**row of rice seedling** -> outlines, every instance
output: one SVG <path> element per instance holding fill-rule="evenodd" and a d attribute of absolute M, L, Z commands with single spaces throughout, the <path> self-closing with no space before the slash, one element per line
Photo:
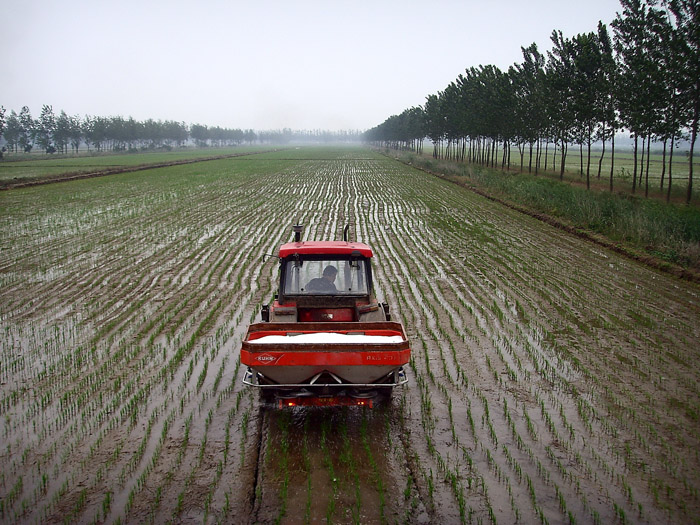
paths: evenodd
<path fill-rule="evenodd" d="M 474 333 L 490 336 L 491 341 L 485 349 L 488 374 L 483 374 L 480 378 L 492 376 L 497 388 L 507 390 L 499 395 L 507 395 L 509 386 L 505 380 L 498 378 L 498 367 L 493 360 L 494 354 L 500 360 L 502 369 L 511 381 L 518 382 L 518 371 L 522 371 L 529 383 L 539 375 L 546 381 L 542 386 L 549 384 L 555 386 L 555 391 L 561 389 L 576 395 L 577 391 L 572 387 L 572 380 L 577 381 L 581 373 L 577 368 L 577 361 L 567 359 L 552 351 L 552 347 L 537 338 L 538 328 L 536 320 L 525 325 L 517 320 L 533 316 L 527 312 L 541 307 L 540 301 L 529 294 L 539 289 L 528 290 L 528 279 L 532 277 L 537 278 L 537 274 L 530 276 L 531 271 L 526 273 L 522 261 L 527 251 L 521 249 L 517 252 L 501 249 L 496 250 L 493 246 L 489 246 L 489 251 L 485 251 L 474 245 L 484 260 L 491 261 L 494 269 L 489 274 L 476 267 L 473 271 L 480 282 L 470 284 L 464 291 L 467 297 L 480 289 L 485 291 L 488 295 L 476 303 L 481 305 L 479 309 L 489 321 L 486 326 L 478 322 Z M 411 243 L 420 245 L 405 247 L 406 257 L 417 270 L 410 278 L 424 279 L 426 274 L 431 277 L 431 273 L 424 270 L 428 263 L 422 269 L 420 261 L 416 261 L 417 254 L 426 254 L 425 259 L 435 262 L 441 258 L 446 259 L 443 269 L 444 273 L 453 273 L 453 269 L 463 267 L 464 261 L 449 260 L 450 256 L 454 259 L 471 255 L 462 250 L 457 255 L 445 250 L 430 250 L 434 239 L 444 242 L 452 235 L 454 216 L 464 215 L 464 224 L 475 223 L 475 218 L 469 214 L 473 209 L 464 212 L 455 206 L 439 217 L 440 230 L 432 233 L 426 228 L 424 235 L 416 234 L 412 229 L 412 225 L 407 225 L 403 231 L 394 231 L 390 237 L 392 243 L 396 243 L 395 238 L 410 239 Z M 563 435 L 570 434 L 572 441 L 576 436 L 572 417 L 567 418 L 564 406 L 572 407 L 571 396 L 565 391 L 556 397 L 552 405 L 541 399 L 535 406 L 539 405 L 539 420 L 535 423 L 532 417 L 534 413 L 530 410 L 526 421 L 530 421 L 528 434 L 538 435 L 541 429 L 546 429 L 551 433 L 553 442 L 559 443 Z M 616 424 L 607 421 L 591 401 L 597 401 L 597 397 L 591 397 L 589 402 L 586 397 L 581 397 L 579 402 L 572 404 L 583 408 L 579 416 L 589 423 L 589 434 L 593 435 L 601 429 L 614 437 Z M 570 285 L 565 280 L 554 286 L 555 290 L 559 289 L 558 295 L 566 297 L 569 292 L 579 300 L 584 300 L 588 294 Z M 605 450 L 608 460 L 594 449 L 586 455 L 593 457 L 597 456 L 599 465 L 611 463 L 616 456 L 614 451 Z M 424 291 L 415 294 L 417 304 L 425 303 L 425 290 L 430 288 L 430 283 L 420 283 Z M 440 305 L 450 293 L 442 290 L 441 295 L 435 292 L 434 303 Z M 515 278 L 523 283 L 523 289 L 528 295 L 523 296 L 521 291 L 510 282 Z M 515 290 L 507 295 L 514 295 L 514 300 L 504 302 L 504 296 L 499 290 Z M 393 221 L 389 218 L 380 218 L 381 224 L 403 224 L 399 221 Z M 559 489 L 560 481 L 553 488 L 558 500 L 563 492 Z M 430 211 L 428 220 L 432 223 L 433 215 L 439 215 L 434 206 Z M 453 332 L 459 324 L 453 318 L 448 323 Z M 465 234 L 465 238 L 455 245 L 467 246 L 469 235 Z M 407 324 L 416 323 L 416 316 L 412 315 L 405 320 Z M 491 282 L 494 278 L 499 282 L 491 291 L 483 284 L 494 286 Z M 416 204 L 413 200 L 409 205 L 412 209 L 408 214 L 415 214 Z M 543 472 L 540 460 L 538 468 L 538 462 L 533 462 L 536 470 Z M 619 483 L 622 494 L 630 493 L 624 487 L 624 483 Z M 590 508 L 590 515 L 600 515 L 601 511 Z M 464 307 L 463 301 L 453 300 L 453 305 Z M 512 327 L 508 330 L 503 321 L 509 318 Z M 594 429 L 592 422 L 602 420 L 601 426 Z M 574 316 L 563 311 L 567 321 L 571 321 Z M 621 509 L 625 505 L 621 502 L 611 505 L 613 513 L 615 504 Z M 579 280 L 573 285 L 579 288 L 586 282 Z M 542 479 L 546 482 L 552 476 L 545 473 Z M 591 409 L 595 415 L 593 419 L 586 415 Z M 434 198 L 434 187 L 426 191 Z M 418 239 L 429 239 L 421 247 Z M 488 241 L 491 245 L 502 236 L 494 236 L 494 240 Z M 429 369 L 426 374 L 432 378 L 435 374 Z M 405 304 L 405 297 L 399 298 L 399 304 Z M 537 400 L 539 390 L 531 391 Z M 451 275 L 450 283 L 460 279 Z M 442 355 L 447 355 L 438 347 L 436 352 Z M 459 346 L 459 341 L 455 339 L 452 346 Z M 476 309 L 468 307 L 467 312 L 472 313 Z M 410 284 L 406 282 L 406 290 L 412 289 Z M 636 511 L 638 507 L 634 504 L 629 507 Z M 501 332 L 509 333 L 511 334 L 504 338 Z M 520 349 L 521 355 L 511 353 Z M 574 476 L 566 473 L 567 480 Z M 445 314 L 450 315 L 450 308 L 448 307 Z M 504 272 L 510 272 L 509 277 L 504 276 Z M 472 382 L 477 383 L 479 378 L 475 377 Z M 524 346 L 529 352 L 521 352 Z M 568 240 L 564 239 L 564 244 L 570 244 Z M 510 352 L 504 352 L 502 348 L 507 348 Z M 582 443 L 576 443 L 576 447 L 581 447 Z M 398 276 L 400 281 L 407 278 Z M 490 250 L 494 251 L 498 255 L 493 255 Z M 488 427 L 488 422 L 484 420 L 485 426 Z M 565 515 L 572 511 L 567 509 Z M 606 512 L 612 512 L 609 507 Z M 461 271 L 459 275 L 466 275 Z M 627 264 L 617 262 L 614 264 Z M 561 416 L 556 415 L 557 410 Z M 430 315 L 425 316 L 430 320 Z M 438 283 L 442 284 L 438 277 Z M 546 387 L 546 391 L 552 387 Z M 579 457 L 585 457 L 579 453 Z M 529 360 L 531 365 L 527 366 Z M 508 316 L 509 311 L 512 315 Z"/>
<path fill-rule="evenodd" d="M 284 230 L 285 234 L 288 230 L 288 224 L 285 224 L 280 227 Z M 239 324 L 242 324 L 241 316 L 235 316 L 238 318 L 234 320 Z M 178 501 L 182 500 L 186 502 L 186 495 L 182 495 L 182 497 L 179 497 Z M 194 377 L 197 373 L 196 367 L 190 375 Z M 243 466 L 243 459 L 246 457 L 243 455 L 241 455 L 241 466 Z M 176 509 L 180 507 L 176 501 L 175 506 Z M 216 493 L 216 489 L 210 491 L 210 493 Z M 197 467 L 196 463 L 194 468 L 198 468 Z M 177 335 L 175 339 L 177 342 Z M 189 368 L 185 369 L 189 371 Z M 240 450 L 243 450 L 242 446 Z M 200 376 L 201 378 L 201 371 Z M 263 236 L 264 238 L 264 233 Z"/>
<path fill-rule="evenodd" d="M 0 241 L 0 412 L 7 453 L 1 457 L 2 520 L 20 522 L 67 516 L 79 521 L 228 521 L 231 516 L 252 515 L 273 520 L 365 520 L 428 519 L 454 522 L 687 520 L 698 507 L 696 456 L 691 455 L 699 437 L 692 424 L 698 412 L 697 372 L 687 365 L 696 359 L 697 317 L 692 290 L 448 184 L 362 150 L 295 151 L 77 182 L 2 194 L 0 224 L 9 234 Z M 259 303 L 270 300 L 276 280 L 275 262 L 261 259 L 290 237 L 289 225 L 305 223 L 305 239 L 336 239 L 347 222 L 357 238 L 375 248 L 375 285 L 407 328 L 413 350 L 409 386 L 396 393 L 391 407 L 360 420 L 347 410 L 328 426 L 308 426 L 308 414 L 285 431 L 298 439 L 290 459 L 304 474 L 276 487 L 274 470 L 263 468 L 252 498 L 258 438 L 267 438 L 261 423 L 266 417 L 252 393 L 242 388 L 237 350 L 246 325 L 256 317 Z M 385 497 L 392 491 L 405 492 L 403 500 Z M 404 466 L 386 473 L 385 462 Z"/>
<path fill-rule="evenodd" d="M 377 435 L 376 417 L 365 425 L 354 419 L 359 416 L 356 411 L 330 411 L 330 420 L 318 420 L 324 412 L 306 414 L 303 435 L 291 440 L 298 445 L 303 442 L 306 448 L 303 460 L 295 460 L 297 476 L 287 485 L 281 482 L 286 478 L 279 459 L 273 461 L 269 471 L 264 475 L 260 501 L 269 503 L 257 511 L 256 518 L 262 521 L 280 519 L 283 523 L 287 518 L 292 522 L 302 514 L 308 521 L 347 519 L 357 522 L 391 520 L 390 516 L 405 515 L 405 509 L 385 496 L 387 484 L 386 471 L 381 465 L 385 460 L 386 443 L 392 431 Z M 336 162 L 322 161 L 322 169 L 314 164 L 305 169 L 298 169 L 299 186 L 304 188 L 306 179 L 313 179 L 315 195 L 312 191 L 303 191 L 304 196 L 310 195 L 308 211 L 299 211 L 299 221 L 307 225 L 303 236 L 308 239 L 338 238 L 345 223 L 352 222 L 353 209 L 350 203 L 356 201 L 357 194 L 352 187 L 358 178 L 356 166 L 365 162 Z M 266 458 L 270 458 L 282 449 L 268 438 Z M 286 509 L 284 517 L 267 510 L 270 501 L 273 508 Z M 403 449 L 396 446 L 391 450 L 401 458 Z M 309 168 L 326 170 L 320 178 Z M 287 182 L 293 185 L 296 179 L 288 175 Z M 346 418 L 354 420 L 352 432 Z M 408 489 L 409 497 L 415 497 L 416 491 Z M 332 201 L 333 206 L 325 206 L 324 200 Z M 308 425 L 309 417 L 315 424 Z M 298 417 L 304 418 L 303 411 Z"/>
<path fill-rule="evenodd" d="M 237 360 L 224 356 L 234 348 L 233 334 L 256 307 L 246 278 L 257 282 L 260 269 L 250 272 L 251 262 L 243 248 L 250 249 L 257 261 L 268 249 L 250 228 L 255 216 L 248 194 L 242 202 L 228 195 L 209 194 L 210 186 L 199 186 L 202 196 L 193 195 L 190 181 L 165 172 L 163 181 L 124 176 L 146 187 L 143 194 L 180 193 L 176 198 L 146 200 L 146 206 L 130 205 L 128 195 L 100 195 L 112 187 L 104 179 L 94 187 L 85 182 L 62 186 L 61 193 L 91 194 L 96 208 L 104 199 L 122 200 L 124 215 L 115 217 L 100 215 L 102 224 L 92 224 L 100 251 L 118 254 L 88 268 L 78 265 L 74 271 L 56 277 L 50 286 L 40 279 L 29 294 L 51 298 L 32 317 L 20 307 L 5 310 L 6 340 L 20 338 L 25 326 L 40 334 L 51 329 L 52 304 L 70 304 L 81 316 L 79 333 L 65 334 L 53 346 L 45 335 L 20 341 L 29 348 L 14 348 L 27 362 L 20 369 L 4 356 L 2 363 L 18 381 L 23 370 L 35 383 L 32 393 L 36 398 L 37 387 L 45 389 L 28 418 L 18 419 L 18 395 L 3 389 L 7 417 L 4 432 L 16 431 L 17 438 L 38 421 L 50 429 L 27 447 L 48 462 L 49 476 L 40 468 L 45 495 L 32 501 L 35 516 L 50 516 L 68 506 L 77 472 L 67 467 L 85 446 L 92 461 L 79 463 L 88 480 L 88 493 L 78 492 L 79 507 L 87 513 L 97 509 L 109 493 L 109 519 L 138 513 L 140 496 L 156 471 L 175 467 L 163 453 L 169 442 L 182 440 L 180 421 L 199 421 L 201 411 L 205 412 L 201 450 L 208 449 L 207 433 L 215 416 L 208 404 L 221 402 L 240 389 L 236 376 L 222 382 L 223 374 L 238 376 Z M 43 245 L 49 252 L 39 264 L 75 257 L 81 250 L 73 238 L 78 231 L 70 228 L 58 231 L 67 241 Z M 47 213 L 70 216 L 70 211 L 61 210 L 49 191 L 24 190 L 45 197 Z M 116 441 L 120 443 L 113 459 L 91 475 L 88 463 L 99 462 Z M 48 374 L 28 359 L 46 359 L 56 354 Z M 26 282 L 2 292 L 13 298 L 26 291 Z M 147 212 L 146 227 L 137 229 L 135 211 Z M 174 202 L 198 202 L 181 213 L 173 212 Z M 224 399 L 206 385 L 213 381 L 229 392 Z M 191 230 L 201 229 L 205 235 L 177 235 L 184 225 Z M 30 518 L 27 502 L 16 517 Z M 19 313 L 30 321 L 25 325 L 17 321 Z M 58 420 L 51 416 L 53 405 L 58 407 Z M 232 217 L 229 212 L 239 204 L 241 211 Z M 38 238 L 45 233 L 40 228 L 31 232 Z M 231 224 L 226 228 L 211 228 L 211 224 Z M 223 210 L 220 204 L 222 198 L 230 203 Z M 6 264 L 26 264 L 26 258 Z M 89 345 L 90 351 L 80 350 L 79 344 Z M 30 419 L 33 413 L 40 413 L 41 419 Z M 161 489 L 160 501 L 168 499 Z M 208 193 L 214 202 L 201 198 Z M 10 460 L 20 467 L 13 453 Z M 47 399 L 57 399 L 49 408 Z M 158 486 L 172 488 L 173 482 Z M 91 241 L 81 237 L 80 245 Z M 85 196 L 80 202 L 93 202 Z"/>

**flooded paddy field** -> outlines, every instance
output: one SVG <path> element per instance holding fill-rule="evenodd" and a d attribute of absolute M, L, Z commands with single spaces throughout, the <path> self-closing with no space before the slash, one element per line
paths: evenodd
<path fill-rule="evenodd" d="M 365 150 L 301 149 L 0 192 L 0 520 L 4 523 L 534 523 L 692 523 L 700 513 L 700 288 L 630 261 L 460 188 Z M 376 295 L 391 305 L 393 318 L 403 323 L 413 349 L 407 385 L 375 408 L 282 409 L 262 403 L 257 393 L 244 386 L 238 351 L 247 325 L 259 317 L 260 304 L 270 301 L 277 281 L 275 258 L 263 258 L 291 239 L 293 223 L 303 223 L 307 240 L 339 239 L 347 223 L 352 237 L 373 247 Z"/>

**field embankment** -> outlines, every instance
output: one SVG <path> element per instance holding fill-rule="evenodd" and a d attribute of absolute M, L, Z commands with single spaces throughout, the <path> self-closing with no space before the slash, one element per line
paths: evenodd
<path fill-rule="evenodd" d="M 340 523 L 613 523 L 693 523 L 700 512 L 700 370 L 698 286 L 661 273 L 448 182 L 366 150 L 303 149 L 163 168 L 2 192 L 0 196 L 0 431 L 0 520 L 9 523 L 41 522 L 158 523 L 169 521 L 290 523 L 328 521 Z M 370 411 L 352 409 L 279 411 L 261 404 L 256 394 L 243 386 L 238 347 L 246 326 L 272 296 L 276 279 L 275 259 L 262 259 L 291 238 L 291 224 L 305 223 L 305 239 L 337 239 L 348 222 L 354 237 L 374 247 L 377 292 L 404 324 L 412 346 L 408 387 L 397 390 L 391 403 Z"/>

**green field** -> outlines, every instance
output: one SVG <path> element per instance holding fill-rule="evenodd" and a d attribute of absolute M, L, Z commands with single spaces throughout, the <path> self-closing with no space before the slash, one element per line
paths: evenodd
<path fill-rule="evenodd" d="M 98 171 L 111 168 L 127 168 L 146 165 L 159 164 L 183 160 L 251 153 L 272 148 L 254 147 L 238 147 L 234 148 L 221 148 L 187 149 L 162 152 L 129 153 L 117 154 L 82 154 L 78 156 L 50 156 L 43 154 L 36 154 L 29 156 L 24 156 L 17 160 L 6 159 L 0 162 L 0 182 L 13 180 L 40 179 L 68 173 L 77 173 Z"/>

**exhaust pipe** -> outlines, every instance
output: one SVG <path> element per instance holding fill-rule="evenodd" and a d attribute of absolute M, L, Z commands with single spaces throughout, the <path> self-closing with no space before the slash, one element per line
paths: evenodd
<path fill-rule="evenodd" d="M 303 230 L 303 225 L 298 224 L 293 226 L 294 240 L 294 242 L 301 242 L 301 234 Z"/>

